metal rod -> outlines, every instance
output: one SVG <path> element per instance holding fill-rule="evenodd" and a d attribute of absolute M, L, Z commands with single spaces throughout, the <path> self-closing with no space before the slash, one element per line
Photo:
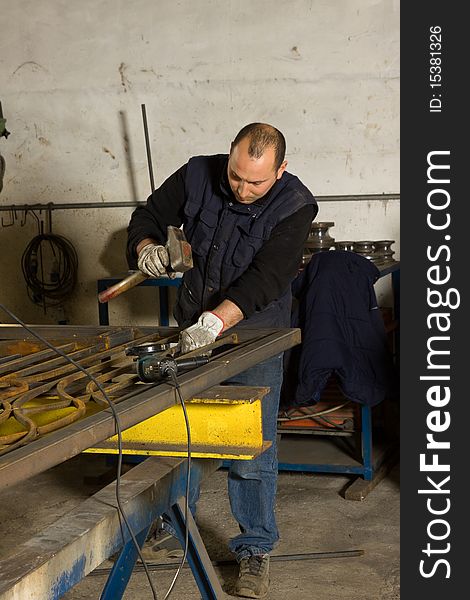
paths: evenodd
<path fill-rule="evenodd" d="M 305 560 L 334 559 L 341 558 L 350 558 L 362 556 L 365 554 L 364 550 L 344 550 L 346 551 L 328 552 L 318 552 L 295 554 L 270 555 L 270 562 L 300 561 Z M 158 563 L 146 562 L 150 571 L 173 570 L 178 567 L 180 563 L 176 562 L 166 563 Z M 217 560 L 211 562 L 214 567 L 221 567 L 225 566 L 236 565 L 237 561 L 233 559 Z M 90 576 L 103 576 L 111 573 L 111 568 L 98 568 L 89 573 Z M 133 572 L 138 573 L 144 572 L 143 565 L 135 565 Z M 189 568 L 188 563 L 183 566 Z"/>
<path fill-rule="evenodd" d="M 400 200 L 400 193 L 391 193 L 389 194 L 371 194 L 349 195 L 342 195 L 320 196 L 315 196 L 316 200 L 321 202 L 360 201 L 381 201 Z"/>
<path fill-rule="evenodd" d="M 149 173 L 150 182 L 151 188 L 151 195 L 155 189 L 153 173 L 150 145 L 147 122 L 145 103 L 141 105 L 142 113 L 144 130 L 146 146 L 147 158 Z"/>
<path fill-rule="evenodd" d="M 147 202 L 138 202 L 124 201 L 122 202 L 93 202 L 75 203 L 77 202 L 54 204 L 55 203 L 20 204 L 4 205 L 0 206 L 0 212 L 6 212 L 14 210 L 46 210 L 49 206 L 51 210 L 84 209 L 122 208 L 130 207 L 134 208 L 138 205 L 143 205 Z M 395 194 L 380 194 L 358 195 L 343 195 L 321 196 L 316 196 L 317 202 L 364 201 L 370 202 L 373 201 L 400 201 L 400 194 Z"/>
<path fill-rule="evenodd" d="M 124 201 L 122 202 L 91 202 L 79 203 L 73 202 L 65 204 L 64 203 L 56 204 L 52 202 L 48 203 L 22 204 L 4 205 L 0 206 L 0 212 L 4 212 L 14 210 L 21 211 L 40 210 L 47 210 L 50 206 L 50 210 L 65 210 L 70 209 L 74 210 L 81 209 L 91 209 L 114 208 L 123 208 L 130 207 L 135 208 L 137 204 L 145 205 L 145 202 L 139 202 L 137 203 L 129 201 Z"/>

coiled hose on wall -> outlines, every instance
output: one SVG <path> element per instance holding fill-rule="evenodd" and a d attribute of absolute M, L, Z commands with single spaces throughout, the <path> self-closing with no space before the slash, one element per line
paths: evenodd
<path fill-rule="evenodd" d="M 62 236 L 50 233 L 42 233 L 33 238 L 26 248 L 22 256 L 22 270 L 27 286 L 29 297 L 34 303 L 49 307 L 61 305 L 74 291 L 77 281 L 78 260 L 76 252 L 71 242 Z"/>

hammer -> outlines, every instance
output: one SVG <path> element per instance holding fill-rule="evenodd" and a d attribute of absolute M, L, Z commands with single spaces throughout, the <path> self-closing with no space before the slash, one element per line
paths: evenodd
<path fill-rule="evenodd" d="M 183 272 L 187 271 L 193 267 L 192 252 L 190 244 L 188 243 L 182 230 L 174 226 L 167 226 L 167 241 L 165 246 L 169 256 L 170 265 L 169 270 L 170 273 Z M 137 285 L 149 277 L 140 271 L 136 271 L 116 284 L 99 293 L 98 297 L 99 303 L 105 303 Z"/>

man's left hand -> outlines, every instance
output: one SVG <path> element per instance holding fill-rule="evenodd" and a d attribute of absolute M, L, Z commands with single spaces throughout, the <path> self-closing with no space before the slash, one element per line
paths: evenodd
<path fill-rule="evenodd" d="M 213 343 L 224 328 L 224 321 L 214 313 L 209 311 L 207 311 L 202 313 L 197 322 L 193 325 L 182 331 L 180 339 L 181 343 L 181 352 L 186 353 L 206 345 Z"/>

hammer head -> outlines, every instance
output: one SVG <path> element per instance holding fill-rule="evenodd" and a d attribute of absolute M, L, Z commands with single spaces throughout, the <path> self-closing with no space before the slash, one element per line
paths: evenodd
<path fill-rule="evenodd" d="M 166 248 L 168 252 L 172 271 L 177 272 L 183 272 L 187 271 L 193 267 L 192 251 L 189 243 L 188 243 L 182 230 L 174 226 L 167 226 L 167 237 Z"/>

